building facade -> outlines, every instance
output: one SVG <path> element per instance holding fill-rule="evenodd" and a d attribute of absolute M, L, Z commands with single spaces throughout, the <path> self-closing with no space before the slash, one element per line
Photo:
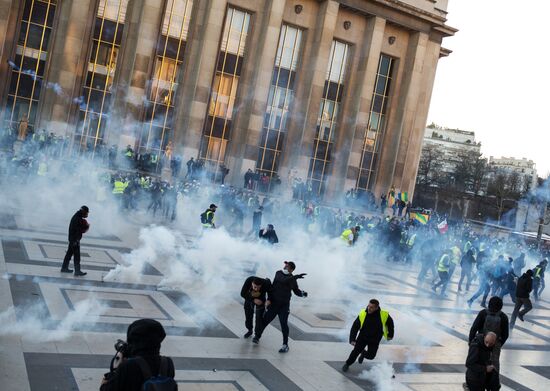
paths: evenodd
<path fill-rule="evenodd" d="M 440 160 L 442 164 L 441 170 L 446 173 L 450 174 L 454 173 L 457 165 L 465 155 L 470 153 L 481 154 L 481 143 L 475 141 L 475 132 L 431 126 L 429 126 L 425 129 L 423 146 L 435 145 L 442 156 Z"/>
<path fill-rule="evenodd" d="M 538 175 L 537 174 L 536 165 L 534 161 L 523 158 L 520 159 L 511 157 L 503 157 L 497 158 L 490 156 L 489 160 L 490 176 L 493 178 L 500 173 L 507 175 L 514 173 L 519 180 L 518 185 L 518 190 L 521 192 L 527 191 L 531 189 L 535 189 L 537 186 Z"/>
<path fill-rule="evenodd" d="M 308 182 L 314 192 L 330 200 L 351 188 L 373 191 L 377 196 L 393 186 L 412 195 L 438 59 L 450 53 L 441 46 L 443 38 L 457 32 L 446 24 L 447 0 L 27 0 L 0 0 L 0 86 L 3 127 L 42 129 L 70 136 L 72 153 L 94 153 L 114 144 L 133 146 L 139 153 L 148 153 L 161 159 L 174 153 L 203 160 L 207 169 L 215 172 L 222 166 L 230 169 L 227 182 L 238 185 L 247 169 L 281 179 L 283 190 L 297 176 Z"/>

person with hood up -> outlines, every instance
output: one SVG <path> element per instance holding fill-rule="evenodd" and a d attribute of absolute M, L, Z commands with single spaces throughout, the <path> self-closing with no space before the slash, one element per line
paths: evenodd
<path fill-rule="evenodd" d="M 61 273 L 72 273 L 73 270 L 69 269 L 69 264 L 72 257 L 74 256 L 74 275 L 77 276 L 83 276 L 88 273 L 81 271 L 80 260 L 80 241 L 84 233 L 88 231 L 89 227 L 89 224 L 86 219 L 89 213 L 89 208 L 84 205 L 72 216 L 69 226 L 68 238 L 69 244 L 63 262 L 61 269 Z"/>
<path fill-rule="evenodd" d="M 289 351 L 288 342 L 289 333 L 288 320 L 290 309 L 290 302 L 292 293 L 300 297 L 308 297 L 307 293 L 299 288 L 296 280 L 304 277 L 306 273 L 294 275 L 292 274 L 296 267 L 295 263 L 291 261 L 285 261 L 283 269 L 276 272 L 272 285 L 272 289 L 267 293 L 266 309 L 260 330 L 255 335 L 253 339 L 254 344 L 258 344 L 262 334 L 265 329 L 274 318 L 278 316 L 280 321 L 283 340 L 283 344 L 278 353 L 285 353 Z"/>
<path fill-rule="evenodd" d="M 113 372 L 105 375 L 100 387 L 100 391 L 137 391 L 142 390 L 143 384 L 152 377 L 157 375 L 162 376 L 165 380 L 165 384 L 171 385 L 162 389 L 177 390 L 177 384 L 173 379 L 175 375 L 175 370 L 173 362 L 170 358 L 166 357 L 160 356 L 161 343 L 166 336 L 164 328 L 158 321 L 151 319 L 139 319 L 131 324 L 127 330 L 127 340 L 128 348 L 127 357 L 123 357 L 119 359 Z"/>

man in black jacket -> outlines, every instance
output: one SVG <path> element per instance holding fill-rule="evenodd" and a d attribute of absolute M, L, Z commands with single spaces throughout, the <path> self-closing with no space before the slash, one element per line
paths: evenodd
<path fill-rule="evenodd" d="M 499 371 L 499 359 L 501 348 L 509 337 L 509 323 L 507 315 L 501 311 L 503 306 L 503 302 L 501 298 L 497 296 L 493 296 L 489 301 L 487 309 L 484 309 L 479 312 L 471 327 L 469 335 L 469 340 L 470 344 L 475 338 L 476 334 L 480 333 L 485 334 L 489 332 L 493 332 L 497 335 L 497 339 L 493 348 L 491 360 L 497 372 Z"/>
<path fill-rule="evenodd" d="M 69 263 L 74 254 L 74 268 L 75 266 L 74 275 L 77 276 L 83 276 L 88 273 L 81 271 L 80 262 L 80 241 L 84 233 L 89 229 L 89 225 L 86 219 L 89 213 L 89 208 L 84 205 L 73 216 L 70 221 L 68 237 L 69 243 L 67 251 L 62 264 L 61 273 L 71 273 L 74 271 L 68 268 Z"/>
<path fill-rule="evenodd" d="M 361 310 L 353 324 L 350 333 L 349 342 L 354 348 L 342 368 L 342 372 L 347 372 L 349 368 L 359 356 L 359 363 L 363 362 L 364 358 L 371 360 L 375 358 L 382 337 L 385 337 L 388 341 L 393 339 L 394 333 L 394 325 L 393 320 L 387 311 L 382 310 L 379 305 L 379 301 L 375 299 L 371 299 L 365 309 Z"/>
<path fill-rule="evenodd" d="M 245 325 L 248 331 L 244 336 L 244 338 L 248 338 L 252 335 L 254 311 L 256 314 L 256 321 L 254 329 L 254 333 L 258 334 L 262 325 L 262 320 L 264 312 L 267 293 L 271 288 L 271 282 L 268 278 L 263 279 L 255 276 L 250 276 L 245 281 L 241 290 L 241 297 L 245 299 L 244 305 L 245 319 Z"/>
<path fill-rule="evenodd" d="M 262 239 L 266 240 L 271 244 L 275 244 L 279 242 L 278 239 L 276 232 L 273 225 L 272 224 L 268 224 L 267 229 L 260 229 L 259 233 L 259 237 Z"/>
<path fill-rule="evenodd" d="M 497 339 L 496 333 L 488 332 L 485 336 L 481 334 L 476 335 L 474 339 L 470 342 L 468 354 L 465 364 L 467 368 L 466 375 L 466 383 L 470 391 L 483 391 L 487 389 L 492 390 L 497 390 L 498 388 L 490 386 L 491 382 L 492 372 L 495 371 L 495 367 L 491 363 L 491 351 Z M 498 378 L 497 380 L 497 387 L 498 387 Z"/>
<path fill-rule="evenodd" d="M 145 364 L 152 376 L 159 374 L 173 379 L 175 375 L 174 365 L 171 359 L 167 357 L 160 357 L 160 351 L 161 343 L 164 339 L 166 335 L 163 327 L 158 321 L 151 319 L 141 319 L 134 322 L 127 329 L 128 357 L 123 357 L 118 364 L 113 372 L 106 374 L 100 387 L 100 391 L 137 391 L 142 390 L 143 383 L 148 379 L 143 373 L 141 365 Z M 177 385 L 174 381 L 175 386 L 174 390 L 177 390 Z"/>
<path fill-rule="evenodd" d="M 519 317 L 520 321 L 524 321 L 524 315 L 532 309 L 532 304 L 529 297 L 531 291 L 533 287 L 533 270 L 527 270 L 518 280 L 516 291 L 516 301 L 514 309 L 511 317 L 510 324 L 510 329 L 514 328 L 516 317 Z M 526 307 L 522 310 L 520 310 L 522 306 Z"/>
<path fill-rule="evenodd" d="M 268 299 L 266 302 L 266 310 L 264 314 L 263 323 L 260 329 L 253 338 L 253 342 L 257 344 L 263 332 L 269 323 L 277 316 L 279 317 L 283 339 L 283 344 L 279 352 L 284 353 L 289 351 L 288 342 L 289 330 L 288 323 L 289 309 L 292 292 L 299 297 L 307 297 L 307 292 L 300 290 L 296 280 L 304 277 L 306 273 L 295 275 L 292 274 L 296 267 L 295 262 L 285 262 L 282 270 L 277 271 L 272 285 L 272 289 L 267 293 Z"/>

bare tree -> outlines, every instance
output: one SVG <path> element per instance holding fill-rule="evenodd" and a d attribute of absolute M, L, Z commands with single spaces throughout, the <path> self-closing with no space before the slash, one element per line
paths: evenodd
<path fill-rule="evenodd" d="M 423 147 L 418 169 L 417 180 L 417 184 L 424 189 L 433 186 L 439 186 L 441 182 L 441 170 L 443 167 L 443 152 L 439 146 L 432 144 L 428 144 Z"/>

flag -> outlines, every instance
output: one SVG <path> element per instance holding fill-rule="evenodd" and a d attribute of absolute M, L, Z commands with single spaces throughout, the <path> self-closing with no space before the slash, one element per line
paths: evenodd
<path fill-rule="evenodd" d="M 388 206 L 391 207 L 392 207 L 395 202 L 395 190 L 393 185 L 388 193 Z"/>
<path fill-rule="evenodd" d="M 426 215 L 419 213 L 414 213 L 414 219 L 422 224 L 427 224 L 428 219 Z M 413 215 L 412 212 L 411 215 Z"/>
<path fill-rule="evenodd" d="M 448 230 L 448 224 L 446 219 L 442 220 L 437 226 L 438 229 L 441 234 L 445 234 Z"/>
<path fill-rule="evenodd" d="M 400 195 L 400 200 L 402 200 L 404 202 L 408 202 L 408 192 L 401 192 Z"/>

